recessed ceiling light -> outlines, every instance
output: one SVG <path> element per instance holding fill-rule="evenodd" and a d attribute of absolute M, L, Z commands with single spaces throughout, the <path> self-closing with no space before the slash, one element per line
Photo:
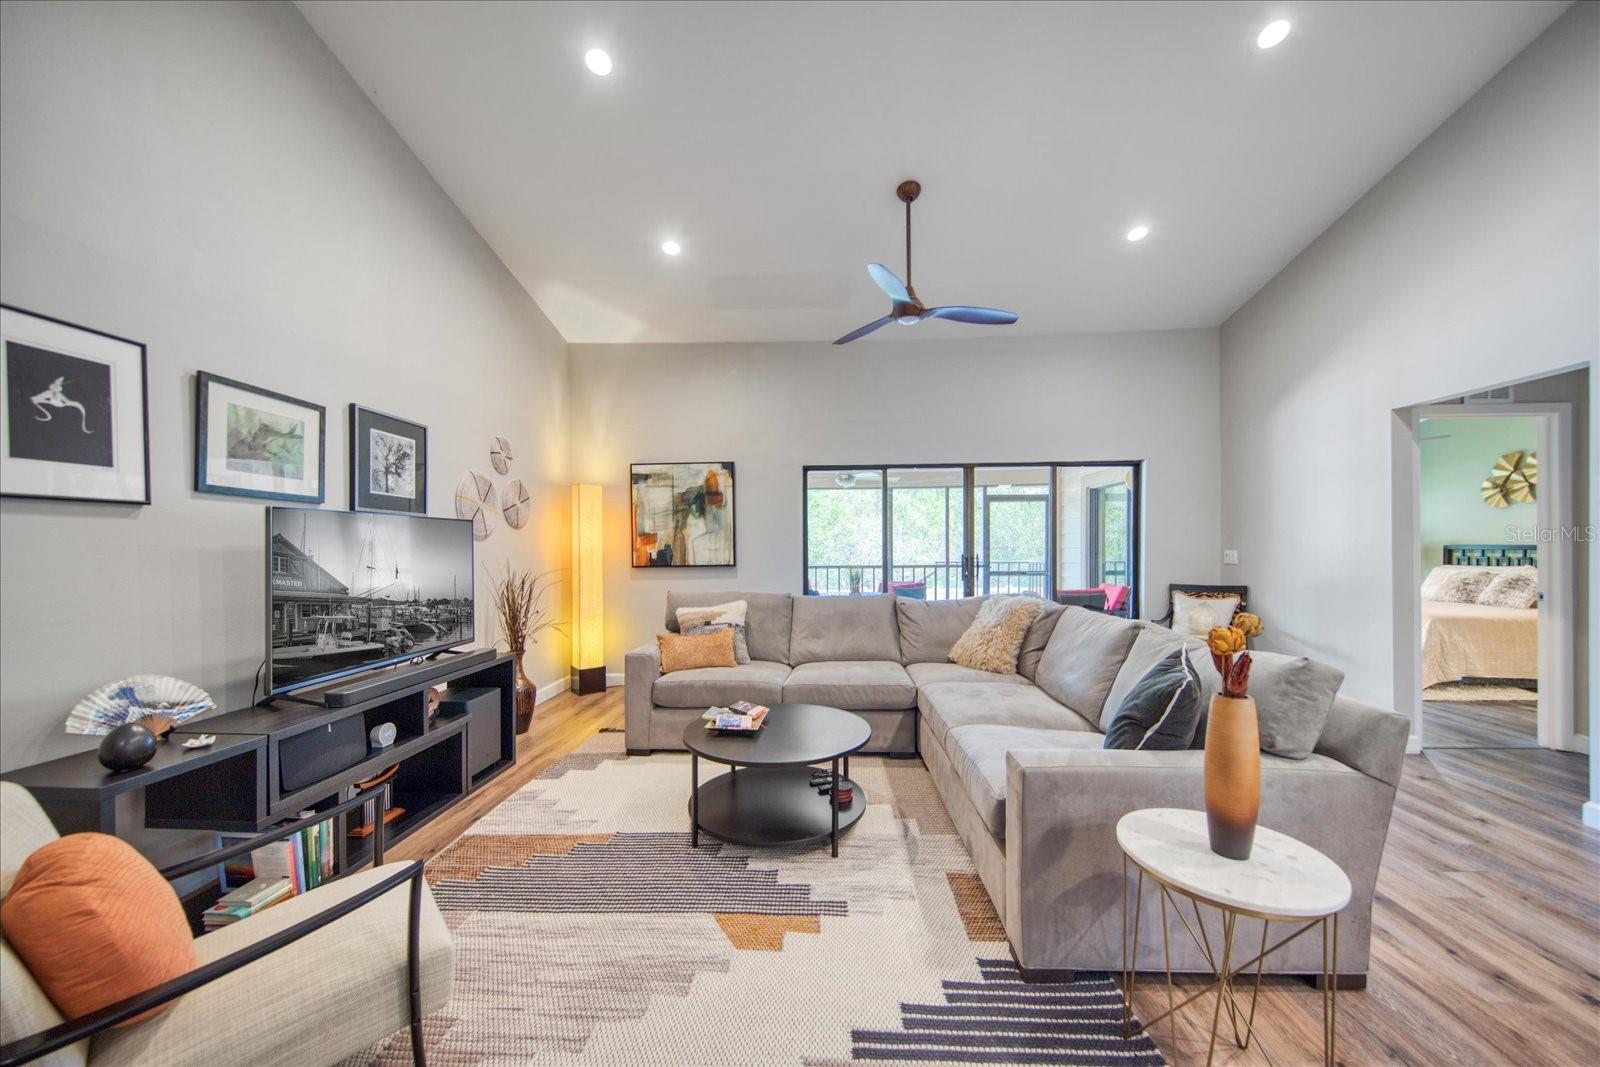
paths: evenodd
<path fill-rule="evenodd" d="M 661 251 L 668 256 L 676 256 L 680 254 L 682 250 L 680 245 L 677 241 L 671 240 L 662 241 L 661 247 Z"/>
<path fill-rule="evenodd" d="M 1288 20 L 1279 19 L 1269 23 L 1260 32 L 1256 40 L 1257 47 L 1264 50 L 1272 48 L 1283 42 L 1290 33 L 1291 25 Z"/>
<path fill-rule="evenodd" d="M 1126 239 L 1131 242 L 1135 242 L 1143 240 L 1149 233 L 1149 227 L 1145 225 L 1136 225 L 1127 232 Z"/>
<path fill-rule="evenodd" d="M 584 57 L 584 61 L 588 69 L 597 76 L 607 76 L 612 70 L 613 64 L 610 56 L 602 49 L 595 48 L 587 51 Z"/>

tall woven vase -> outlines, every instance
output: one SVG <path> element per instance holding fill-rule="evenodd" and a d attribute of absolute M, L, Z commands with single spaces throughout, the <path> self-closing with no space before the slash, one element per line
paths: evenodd
<path fill-rule="evenodd" d="M 1233 698 L 1219 695 L 1212 698 L 1206 726 L 1204 769 L 1204 791 L 1210 848 L 1216 854 L 1235 860 L 1247 860 L 1251 853 L 1259 809 L 1261 761 L 1256 706 L 1252 698 Z"/>

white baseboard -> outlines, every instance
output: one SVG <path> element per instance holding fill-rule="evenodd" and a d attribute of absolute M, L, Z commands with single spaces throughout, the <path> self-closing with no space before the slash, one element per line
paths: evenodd
<path fill-rule="evenodd" d="M 623 686 L 625 682 L 625 674 L 622 672 L 608 672 L 606 676 L 606 684 L 608 688 L 619 687 Z"/>
<path fill-rule="evenodd" d="M 545 702 L 555 696 L 570 689 L 570 677 L 564 677 L 538 686 L 536 690 L 536 706 Z"/>
<path fill-rule="evenodd" d="M 1420 735 L 1413 733 L 1408 736 L 1405 750 L 1406 754 L 1419 754 L 1422 750 L 1422 744 Z"/>
<path fill-rule="evenodd" d="M 1582 806 L 1582 820 L 1584 825 L 1593 829 L 1600 830 L 1600 804 L 1595 801 L 1587 801 Z"/>
<path fill-rule="evenodd" d="M 1589 752 L 1589 737 L 1585 734 L 1575 734 L 1571 736 L 1571 744 L 1564 750 L 1577 753 L 1586 754 Z"/>

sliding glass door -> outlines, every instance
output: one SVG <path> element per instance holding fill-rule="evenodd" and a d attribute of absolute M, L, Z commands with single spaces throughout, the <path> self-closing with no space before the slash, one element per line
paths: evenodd
<path fill-rule="evenodd" d="M 804 590 L 807 595 L 854 595 L 884 593 L 921 599 L 945 599 L 973 595 L 1026 593 L 1073 603 L 1099 603 L 1102 590 L 1106 609 L 1129 615 L 1136 611 L 1139 561 L 1139 463 L 1058 463 L 1019 465 L 992 464 L 808 467 L 804 470 Z"/>

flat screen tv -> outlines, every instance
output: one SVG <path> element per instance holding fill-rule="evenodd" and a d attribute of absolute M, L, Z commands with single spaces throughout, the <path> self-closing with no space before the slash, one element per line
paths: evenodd
<path fill-rule="evenodd" d="M 267 510 L 268 690 L 272 696 L 407 660 L 475 640 L 474 545 L 471 520 L 271 506 Z"/>

